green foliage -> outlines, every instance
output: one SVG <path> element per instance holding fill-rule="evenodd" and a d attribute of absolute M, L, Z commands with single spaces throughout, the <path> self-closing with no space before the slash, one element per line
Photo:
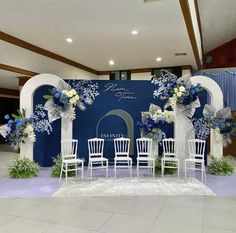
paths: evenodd
<path fill-rule="evenodd" d="M 39 171 L 39 167 L 38 164 L 28 158 L 22 157 L 24 158 L 18 158 L 14 160 L 9 164 L 8 169 L 9 176 L 12 178 L 30 178 L 38 176 Z"/>
<path fill-rule="evenodd" d="M 53 177 L 58 177 L 56 178 L 60 177 L 61 167 L 62 160 L 61 159 L 61 154 L 58 154 L 53 160 L 54 166 L 53 164 L 51 175 Z M 75 171 L 69 171 L 68 173 L 68 177 L 76 176 L 75 175 Z M 65 177 L 65 173 L 63 172 L 62 176 Z M 67 167 L 70 168 L 70 167 L 71 166 Z"/>
<path fill-rule="evenodd" d="M 157 174 L 161 174 L 161 159 L 162 158 L 158 157 L 155 162 L 155 173 Z M 177 171 L 177 169 L 169 168 L 165 168 L 164 170 L 164 174 L 169 175 L 175 174 Z M 169 165 L 174 166 L 175 166 L 173 163 Z"/>
<path fill-rule="evenodd" d="M 213 174 L 214 175 L 229 175 L 233 173 L 234 171 L 234 166 L 231 164 L 229 159 L 225 157 L 223 157 L 219 159 L 212 157 L 211 156 L 211 161 L 209 165 L 208 164 L 208 169 L 209 173 Z"/>
<path fill-rule="evenodd" d="M 49 99 L 53 99 L 53 96 L 49 95 L 44 95 L 43 98 L 48 100 Z"/>

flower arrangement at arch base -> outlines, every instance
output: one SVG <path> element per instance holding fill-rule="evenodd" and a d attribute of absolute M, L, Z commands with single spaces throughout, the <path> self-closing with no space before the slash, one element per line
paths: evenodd
<path fill-rule="evenodd" d="M 142 117 L 142 123 L 138 123 L 141 129 L 141 134 L 146 137 L 151 138 L 155 141 L 159 143 L 162 139 L 166 137 L 165 133 L 161 130 L 162 126 L 163 126 L 167 123 L 171 123 L 174 122 L 174 113 L 166 110 L 162 111 L 162 110 L 159 106 L 152 104 L 150 104 L 148 112 L 143 112 L 141 113 Z"/>
<path fill-rule="evenodd" d="M 7 140 L 8 144 L 14 146 L 14 147 L 18 147 L 20 143 L 25 143 L 26 138 L 28 138 L 31 142 L 35 142 L 36 138 L 32 124 L 33 124 L 33 117 L 26 118 L 26 113 L 25 109 L 21 109 L 23 110 L 21 111 L 18 110 L 18 115 L 14 114 L 10 115 L 12 116 L 6 115 L 5 118 L 8 121 L 6 125 L 1 126 L 0 129 L 1 133 L 6 140 Z"/>
<path fill-rule="evenodd" d="M 78 108 L 83 111 L 86 110 L 86 105 L 91 105 L 93 102 L 91 98 L 85 95 L 79 93 L 74 89 L 73 89 L 68 85 L 63 84 L 65 83 L 60 82 L 57 87 L 55 87 L 50 90 L 49 89 L 50 95 L 43 95 L 44 99 L 48 99 L 44 106 L 45 110 L 49 111 L 48 112 L 48 117 L 50 122 L 54 121 L 60 118 L 66 118 L 72 120 L 76 119 L 75 118 L 75 107 L 79 107 Z"/>

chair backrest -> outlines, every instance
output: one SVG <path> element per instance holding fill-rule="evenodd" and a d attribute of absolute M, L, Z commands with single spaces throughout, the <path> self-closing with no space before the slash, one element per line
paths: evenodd
<path fill-rule="evenodd" d="M 170 157 L 172 158 L 177 157 L 177 144 L 175 139 L 171 138 L 166 138 L 162 140 L 163 144 L 163 156 L 166 157 Z"/>
<path fill-rule="evenodd" d="M 129 156 L 130 140 L 131 139 L 120 137 L 122 138 L 118 138 L 114 139 L 115 156 L 116 157 L 127 157 Z"/>
<path fill-rule="evenodd" d="M 98 138 L 88 139 L 88 144 L 89 158 L 93 158 L 95 157 L 100 158 L 98 157 L 103 157 L 104 141 L 104 139 Z"/>
<path fill-rule="evenodd" d="M 78 140 L 73 139 L 71 140 L 61 140 L 61 153 L 62 159 L 70 159 L 77 158 L 78 142 Z"/>
<path fill-rule="evenodd" d="M 137 153 L 137 157 L 151 157 L 152 147 L 152 139 L 148 138 L 138 138 L 137 140 L 136 138 Z"/>
<path fill-rule="evenodd" d="M 189 157 L 192 158 L 197 158 L 195 157 L 202 159 L 204 159 L 205 150 L 205 146 L 206 142 L 205 140 L 195 139 L 190 139 L 192 140 L 188 140 L 189 153 Z"/>

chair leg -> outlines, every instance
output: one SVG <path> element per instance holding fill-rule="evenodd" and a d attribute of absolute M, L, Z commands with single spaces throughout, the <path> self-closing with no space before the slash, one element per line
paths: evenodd
<path fill-rule="evenodd" d="M 130 177 L 132 177 L 132 161 L 130 161 Z"/>
<path fill-rule="evenodd" d="M 87 177 L 89 177 L 90 171 L 89 172 L 90 168 L 90 160 L 88 164 Z"/>
<path fill-rule="evenodd" d="M 108 161 L 106 161 L 106 178 L 108 178 Z"/>
<path fill-rule="evenodd" d="M 117 177 L 116 170 L 116 160 L 114 163 L 114 177 L 116 178 Z"/>
<path fill-rule="evenodd" d="M 153 178 L 155 178 L 155 160 L 153 163 Z"/>
<path fill-rule="evenodd" d="M 177 163 L 178 176 L 179 179 L 180 177 L 180 171 L 179 160 Z"/>
<path fill-rule="evenodd" d="M 75 163 L 75 175 L 77 178 L 78 172 L 77 168 L 78 169 L 77 165 L 78 167 L 78 165 L 79 164 Z"/>
<path fill-rule="evenodd" d="M 90 171 L 90 177 L 92 180 L 93 172 L 92 174 L 93 170 L 92 172 L 93 168 L 93 163 L 91 162 L 90 166 L 91 164 Z"/>
<path fill-rule="evenodd" d="M 62 178 L 63 168 L 63 163 L 62 161 L 60 174 L 60 180 Z"/>
<path fill-rule="evenodd" d="M 137 161 L 137 177 L 139 177 L 139 161 Z"/>
<path fill-rule="evenodd" d="M 204 166 L 204 173 L 205 183 L 206 181 L 206 173 L 205 164 Z"/>
<path fill-rule="evenodd" d="M 83 182 L 84 174 L 84 162 L 82 162 L 81 167 L 81 178 Z"/>
<path fill-rule="evenodd" d="M 187 161 L 185 161 L 185 179 L 187 179 Z"/>
<path fill-rule="evenodd" d="M 162 172 L 162 179 L 164 175 L 164 162 L 165 161 L 161 160 L 161 172 L 162 170 L 161 174 Z"/>
<path fill-rule="evenodd" d="M 203 166 L 205 165 L 202 163 L 201 164 L 201 179 L 203 183 L 204 168 Z"/>
<path fill-rule="evenodd" d="M 65 173 L 66 183 L 67 181 L 68 173 L 67 164 L 66 162 L 65 167 Z"/>

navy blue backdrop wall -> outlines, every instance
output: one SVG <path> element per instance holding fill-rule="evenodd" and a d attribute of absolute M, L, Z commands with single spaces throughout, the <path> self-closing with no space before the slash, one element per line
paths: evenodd
<path fill-rule="evenodd" d="M 149 82 L 151 81 L 103 81 L 101 80 L 92 82 L 98 83 L 100 95 L 96 97 L 93 105 L 87 107 L 87 110 L 83 112 L 78 109 L 76 111 L 76 119 L 73 123 L 73 138 L 80 140 L 78 152 L 80 157 L 84 158 L 87 165 L 88 157 L 87 141 L 89 138 L 100 137 L 105 139 L 104 155 L 112 162 L 114 157 L 114 145 L 113 139 L 117 137 L 123 136 L 131 138 L 131 155 L 134 159 L 136 156 L 136 149 L 135 142 L 136 138 L 140 137 L 140 130 L 137 122 L 141 122 L 141 111 L 148 111 L 149 104 L 153 103 L 162 107 L 165 102 L 159 99 L 153 99 L 153 91 L 157 88 Z M 54 157 L 60 152 L 61 128 L 61 120 L 53 121 L 53 131 L 50 135 L 37 133 L 37 140 L 34 146 L 34 160 L 42 166 L 52 166 Z M 48 93 L 49 86 L 43 86 L 37 90 L 34 96 L 34 105 L 42 103 L 42 104 L 46 103 L 42 96 Z M 173 125 L 168 125 L 163 128 L 168 137 L 173 137 Z M 201 98 L 202 105 L 206 101 Z M 201 115 L 201 111 L 198 111 L 197 115 Z"/>

